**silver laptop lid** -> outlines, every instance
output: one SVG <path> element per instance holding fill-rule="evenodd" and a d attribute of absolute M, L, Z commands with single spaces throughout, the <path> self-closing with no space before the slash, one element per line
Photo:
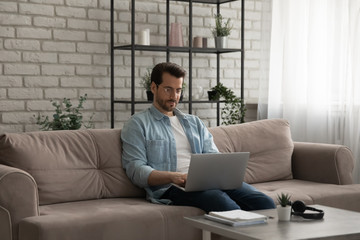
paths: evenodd
<path fill-rule="evenodd" d="M 249 152 L 234 152 L 232 153 L 221 153 L 199 154 L 192 154 L 188 174 L 187 181 L 185 187 L 185 191 L 189 192 L 192 191 L 202 191 L 212 189 L 228 190 L 240 188 L 242 184 L 245 175 L 247 164 L 250 154 Z"/>

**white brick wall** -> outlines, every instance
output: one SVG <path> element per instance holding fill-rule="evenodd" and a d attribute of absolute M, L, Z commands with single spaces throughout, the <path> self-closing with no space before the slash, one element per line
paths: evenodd
<path fill-rule="evenodd" d="M 85 117 L 95 113 L 95 128 L 106 128 L 110 126 L 110 55 L 110 21 L 110 0 L 1 0 L 0 5 L 0 133 L 30 131 L 38 130 L 34 116 L 41 112 L 48 115 L 53 114 L 53 107 L 49 100 L 53 99 L 71 98 L 75 102 L 80 95 L 88 94 L 88 100 L 85 105 Z M 262 0 L 246 0 L 246 29 L 245 96 L 248 103 L 257 103 L 259 70 L 260 44 L 261 35 L 260 31 Z M 136 0 L 136 32 L 144 28 L 151 28 L 151 43 L 156 44 L 165 44 L 165 0 Z M 193 54 L 193 93 L 206 98 L 206 91 L 215 83 L 216 71 L 215 55 Z M 130 16 L 131 0 L 115 0 L 115 43 L 127 45 L 130 41 Z M 115 54 L 116 98 L 130 97 L 130 52 L 120 51 Z M 214 24 L 213 15 L 216 11 L 215 6 L 194 3 L 193 35 L 207 37 L 209 46 L 214 46 L 209 26 Z M 239 90 L 239 68 L 240 64 L 239 53 L 221 56 L 221 76 L 225 85 L 233 88 L 238 94 Z M 136 99 L 145 99 L 146 95 L 139 83 L 145 68 L 165 60 L 165 53 L 145 52 L 136 54 Z M 235 26 L 229 44 L 238 47 L 239 41 L 240 6 L 239 2 L 222 5 L 222 12 L 227 17 L 231 17 Z M 177 21 L 183 23 L 184 43 L 188 45 L 188 4 L 181 2 L 171 2 L 171 22 Z M 209 111 L 213 104 L 194 104 L 193 113 L 199 115 L 208 126 L 216 125 L 214 110 Z M 116 127 L 121 127 L 130 115 L 130 105 L 116 104 Z M 171 60 L 188 68 L 189 63 L 187 54 L 171 53 Z M 136 105 L 137 111 L 148 107 L 148 105 Z"/>

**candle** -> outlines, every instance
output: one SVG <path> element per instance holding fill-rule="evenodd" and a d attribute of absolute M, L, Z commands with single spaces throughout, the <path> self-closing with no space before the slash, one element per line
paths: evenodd
<path fill-rule="evenodd" d="M 140 31 L 139 38 L 139 44 L 142 45 L 150 45 L 150 29 L 143 29 L 145 30 Z"/>

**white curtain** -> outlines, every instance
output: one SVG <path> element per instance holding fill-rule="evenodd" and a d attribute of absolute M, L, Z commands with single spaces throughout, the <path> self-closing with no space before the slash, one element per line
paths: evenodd
<path fill-rule="evenodd" d="M 290 122 L 293 140 L 298 141 L 317 142 L 343 144 L 351 149 L 356 159 L 354 182 L 360 182 L 360 0 L 272 0 L 271 8 L 263 12 L 265 17 L 271 11 L 270 46 L 263 45 L 264 49 L 269 48 L 269 59 L 264 58 L 260 84 L 259 110 L 258 114 L 259 118 L 285 118 Z M 266 36 L 268 32 L 266 30 L 262 33 Z"/>

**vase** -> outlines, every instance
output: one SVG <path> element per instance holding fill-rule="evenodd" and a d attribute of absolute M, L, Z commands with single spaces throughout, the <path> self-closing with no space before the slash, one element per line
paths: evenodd
<path fill-rule="evenodd" d="M 154 98 L 152 91 L 148 91 L 150 90 L 146 91 L 147 96 L 147 100 L 152 102 L 153 100 L 153 96 Z"/>
<path fill-rule="evenodd" d="M 182 47 L 184 46 L 182 30 L 182 24 L 180 23 L 171 23 L 170 36 L 169 42 L 169 46 L 173 46 Z"/>
<path fill-rule="evenodd" d="M 219 96 L 217 91 L 212 90 L 207 92 L 208 93 L 208 97 L 209 101 L 215 101 L 219 100 Z"/>
<path fill-rule="evenodd" d="M 278 220 L 281 221 L 290 221 L 291 215 L 291 206 L 282 207 L 280 204 L 278 207 L 277 205 Z"/>
<path fill-rule="evenodd" d="M 203 46 L 203 38 L 198 36 L 197 36 L 195 37 L 194 38 L 193 43 L 193 47 L 198 48 L 202 48 Z"/>
<path fill-rule="evenodd" d="M 202 39 L 203 41 L 202 46 L 203 48 L 207 48 L 207 38 L 202 37 L 204 38 Z"/>
<path fill-rule="evenodd" d="M 226 48 L 227 48 L 228 37 L 227 36 L 224 36 L 220 37 L 216 37 L 214 38 L 215 42 L 215 47 L 219 49 Z"/>
<path fill-rule="evenodd" d="M 142 45 L 150 45 L 150 29 L 146 29 L 142 30 L 139 34 L 139 44 Z"/>

